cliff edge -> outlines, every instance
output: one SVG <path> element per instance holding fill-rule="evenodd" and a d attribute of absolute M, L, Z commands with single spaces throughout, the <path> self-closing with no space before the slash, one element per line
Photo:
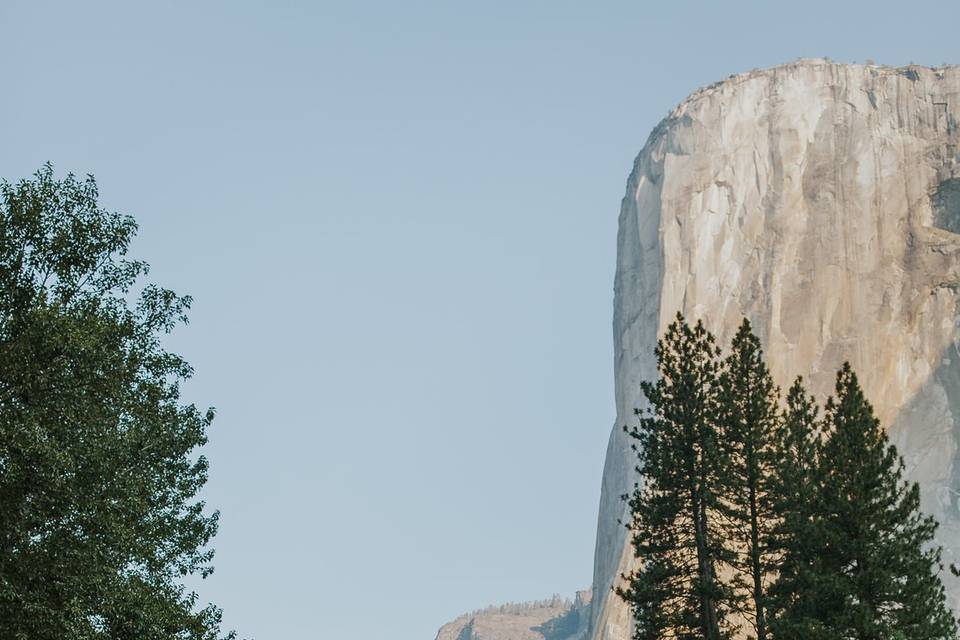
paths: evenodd
<path fill-rule="evenodd" d="M 938 536 L 947 563 L 960 560 L 960 226 L 960 66 L 938 68 L 840 64 L 816 58 L 734 76 L 694 92 L 656 127 L 634 163 L 620 211 L 613 319 L 617 419 L 609 440 L 602 480 L 591 605 L 583 602 L 575 638 L 629 640 L 630 612 L 610 589 L 634 565 L 627 532 L 617 521 L 626 515 L 621 495 L 633 488 L 635 457 L 621 428 L 643 403 L 639 382 L 655 378 L 654 344 L 677 311 L 703 323 L 726 345 L 745 315 L 765 345 L 769 367 L 782 388 L 802 373 L 809 390 L 823 399 L 832 389 L 836 369 L 849 359 L 884 426 L 906 461 L 910 477 L 921 484 L 923 509 L 940 520 Z M 528 626 L 517 632 L 490 618 L 475 617 L 452 622 L 442 640 L 539 640 L 546 635 Z M 960 611 L 960 581 L 946 574 L 949 602 Z"/>
<path fill-rule="evenodd" d="M 804 374 L 809 390 L 822 398 L 831 391 L 836 369 L 848 359 L 923 492 L 923 508 L 941 521 L 939 536 L 948 562 L 960 559 L 960 456 L 960 334 L 957 329 L 960 282 L 960 68 L 888 67 L 805 60 L 732 77 L 693 93 L 656 128 L 635 162 L 620 213 L 614 307 L 614 326 L 617 420 L 610 438 L 603 478 L 594 572 L 590 636 L 597 640 L 628 640 L 629 610 L 609 591 L 622 572 L 631 570 L 632 559 L 626 532 L 617 522 L 626 507 L 619 497 L 632 487 L 634 458 L 620 426 L 631 423 L 634 408 L 643 404 L 638 382 L 655 377 L 654 341 L 679 309 L 690 319 L 702 319 L 725 345 L 746 315 L 763 341 L 773 376 L 785 388 L 796 374 Z M 960 600 L 960 585 L 948 575 L 948 593 L 955 610 Z"/>

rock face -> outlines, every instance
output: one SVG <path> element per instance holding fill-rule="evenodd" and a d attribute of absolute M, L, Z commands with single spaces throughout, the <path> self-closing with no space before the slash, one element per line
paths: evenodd
<path fill-rule="evenodd" d="M 821 399 L 831 391 L 837 368 L 848 359 L 922 490 L 924 508 L 941 522 L 939 534 L 947 562 L 960 559 L 960 339 L 957 326 L 960 279 L 960 68 L 888 68 L 810 60 L 735 76 L 692 94 L 655 129 L 635 163 L 620 212 L 614 310 L 617 422 L 610 438 L 602 486 L 589 633 L 594 640 L 628 640 L 630 612 L 609 589 L 633 563 L 625 529 L 617 524 L 625 506 L 619 497 L 633 487 L 635 458 L 620 427 L 631 422 L 633 409 L 642 405 L 639 381 L 656 377 L 652 352 L 656 339 L 679 309 L 691 320 L 700 319 L 727 345 L 742 316 L 748 316 L 766 347 L 770 368 L 783 388 L 799 373 Z M 953 608 L 960 604 L 960 586 L 947 577 Z"/>
<path fill-rule="evenodd" d="M 442 628 L 436 640 L 629 640 L 631 614 L 610 589 L 633 562 L 627 531 L 617 521 L 627 516 L 621 496 L 633 487 L 635 458 L 621 429 L 643 403 L 639 382 L 656 378 L 652 347 L 677 311 L 703 322 L 726 345 L 744 315 L 765 344 L 771 372 L 783 388 L 799 373 L 821 400 L 832 391 L 836 369 L 848 359 L 922 492 L 923 508 L 939 520 L 938 542 L 945 547 L 944 562 L 960 562 L 960 157 L 960 67 L 898 69 L 807 60 L 735 76 L 695 92 L 656 127 L 634 164 L 620 212 L 614 307 L 614 327 L 617 419 L 609 441 L 601 490 L 592 604 L 580 600 L 572 609 L 541 607 L 513 617 L 493 609 L 464 616 Z M 945 575 L 951 605 L 960 612 L 960 581 Z M 576 629 L 568 626 L 570 610 L 578 610 Z"/>
<path fill-rule="evenodd" d="M 574 602 L 555 596 L 548 600 L 491 607 L 464 615 L 445 625 L 439 630 L 436 640 L 580 640 L 585 637 L 589 618 L 591 595 L 589 591 L 577 592 Z"/>

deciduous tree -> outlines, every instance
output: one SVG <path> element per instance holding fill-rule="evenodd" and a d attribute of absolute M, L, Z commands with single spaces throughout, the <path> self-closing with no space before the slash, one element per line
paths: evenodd
<path fill-rule="evenodd" d="M 212 572 L 210 541 L 217 529 L 217 513 L 208 513 L 197 494 L 207 478 L 207 461 L 196 452 L 205 443 L 213 412 L 181 401 L 180 384 L 192 374 L 187 361 L 163 348 L 160 338 L 185 319 L 191 299 L 142 280 L 148 265 L 126 256 L 137 227 L 133 219 L 101 208 L 95 179 L 56 178 L 49 164 L 30 179 L 0 187 L 0 637 L 18 640 L 155 639 L 213 639 L 219 637 L 220 612 L 215 606 L 197 607 L 197 598 L 180 584 L 186 574 Z"/>

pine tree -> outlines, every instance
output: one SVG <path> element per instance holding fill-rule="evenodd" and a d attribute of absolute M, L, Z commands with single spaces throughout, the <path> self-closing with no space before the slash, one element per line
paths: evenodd
<path fill-rule="evenodd" d="M 822 485 L 818 463 L 820 424 L 818 418 L 819 408 L 812 396 L 808 396 L 803 386 L 802 378 L 798 377 L 787 394 L 785 412 L 775 437 L 774 458 L 777 472 L 771 479 L 773 518 L 771 544 L 776 558 L 775 569 L 777 578 L 768 591 L 769 624 L 772 635 L 778 640 L 833 640 L 836 635 L 822 623 L 841 604 L 824 597 L 816 580 L 824 574 L 822 566 L 822 538 L 819 500 Z"/>
<path fill-rule="evenodd" d="M 655 383 L 646 382 L 640 385 L 650 405 L 646 412 L 637 412 L 639 425 L 628 431 L 635 440 L 643 482 L 628 499 L 632 512 L 633 548 L 642 566 L 627 578 L 628 585 L 617 592 L 633 606 L 636 640 L 658 640 L 665 637 L 717 640 L 731 637 L 732 629 L 727 617 L 732 596 L 729 588 L 718 579 L 718 568 L 729 560 L 719 527 L 721 455 L 717 428 L 719 355 L 713 336 L 698 322 L 692 329 L 679 314 L 655 349 L 660 379 Z"/>
<path fill-rule="evenodd" d="M 941 579 L 940 548 L 930 547 L 937 524 L 934 519 L 919 513 L 919 485 L 904 481 L 904 463 L 885 436 L 848 363 L 837 375 L 836 398 L 828 399 L 825 412 L 827 435 L 821 454 L 823 481 L 822 503 L 818 505 L 822 518 L 822 566 L 814 584 L 825 602 L 843 603 L 828 612 L 823 621 L 836 638 L 854 638 L 858 640 L 937 640 L 956 637 L 956 622 L 946 607 Z"/>
<path fill-rule="evenodd" d="M 787 395 L 785 412 L 777 412 L 777 391 L 763 362 L 762 351 L 746 320 L 734 340 L 731 355 L 721 362 L 713 338 L 699 323 L 692 329 L 679 314 L 655 349 L 660 380 L 640 385 L 649 403 L 632 430 L 642 481 L 630 496 L 632 543 L 641 566 L 618 592 L 633 607 L 635 640 L 672 638 L 714 640 L 731 638 L 738 630 L 732 614 L 739 613 L 751 624 L 758 640 L 945 640 L 956 637 L 957 623 L 946 607 L 940 549 L 932 546 L 937 523 L 920 512 L 919 486 L 904 481 L 904 463 L 885 436 L 848 363 L 837 375 L 836 396 L 828 400 L 823 419 L 799 377 Z"/>
<path fill-rule="evenodd" d="M 739 596 L 736 603 L 742 615 L 752 627 L 757 640 L 767 640 L 766 594 L 774 569 L 771 529 L 773 507 L 771 485 L 775 474 L 774 443 L 780 417 L 778 391 L 765 364 L 759 340 L 753 333 L 749 321 L 744 319 L 732 343 L 730 355 L 724 360 L 720 381 L 720 403 L 721 441 L 725 470 L 722 476 L 723 483 L 726 538 L 733 551 L 733 584 Z"/>

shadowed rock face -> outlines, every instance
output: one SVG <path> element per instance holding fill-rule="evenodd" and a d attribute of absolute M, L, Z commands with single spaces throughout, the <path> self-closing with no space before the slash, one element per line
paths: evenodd
<path fill-rule="evenodd" d="M 589 633 L 595 640 L 629 639 L 629 610 L 609 591 L 622 572 L 632 569 L 627 533 L 616 521 L 625 515 L 621 496 L 633 486 L 635 460 L 620 426 L 631 422 L 634 408 L 643 405 L 638 382 L 656 377 L 652 352 L 656 339 L 679 309 L 690 319 L 700 319 L 727 345 L 743 316 L 749 317 L 765 345 L 771 370 L 781 387 L 802 373 L 810 390 L 823 399 L 832 389 L 835 373 L 844 360 L 850 360 L 879 416 L 922 488 L 924 508 L 940 520 L 939 539 L 948 562 L 960 559 L 960 336 L 957 329 L 960 264 L 960 162 L 957 124 L 960 119 L 960 67 L 890 69 L 811 60 L 733 77 L 692 94 L 655 129 L 634 165 L 620 213 L 614 311 L 617 421 L 609 443 L 603 479 Z M 947 578 L 951 602 L 958 609 L 960 585 Z"/>

